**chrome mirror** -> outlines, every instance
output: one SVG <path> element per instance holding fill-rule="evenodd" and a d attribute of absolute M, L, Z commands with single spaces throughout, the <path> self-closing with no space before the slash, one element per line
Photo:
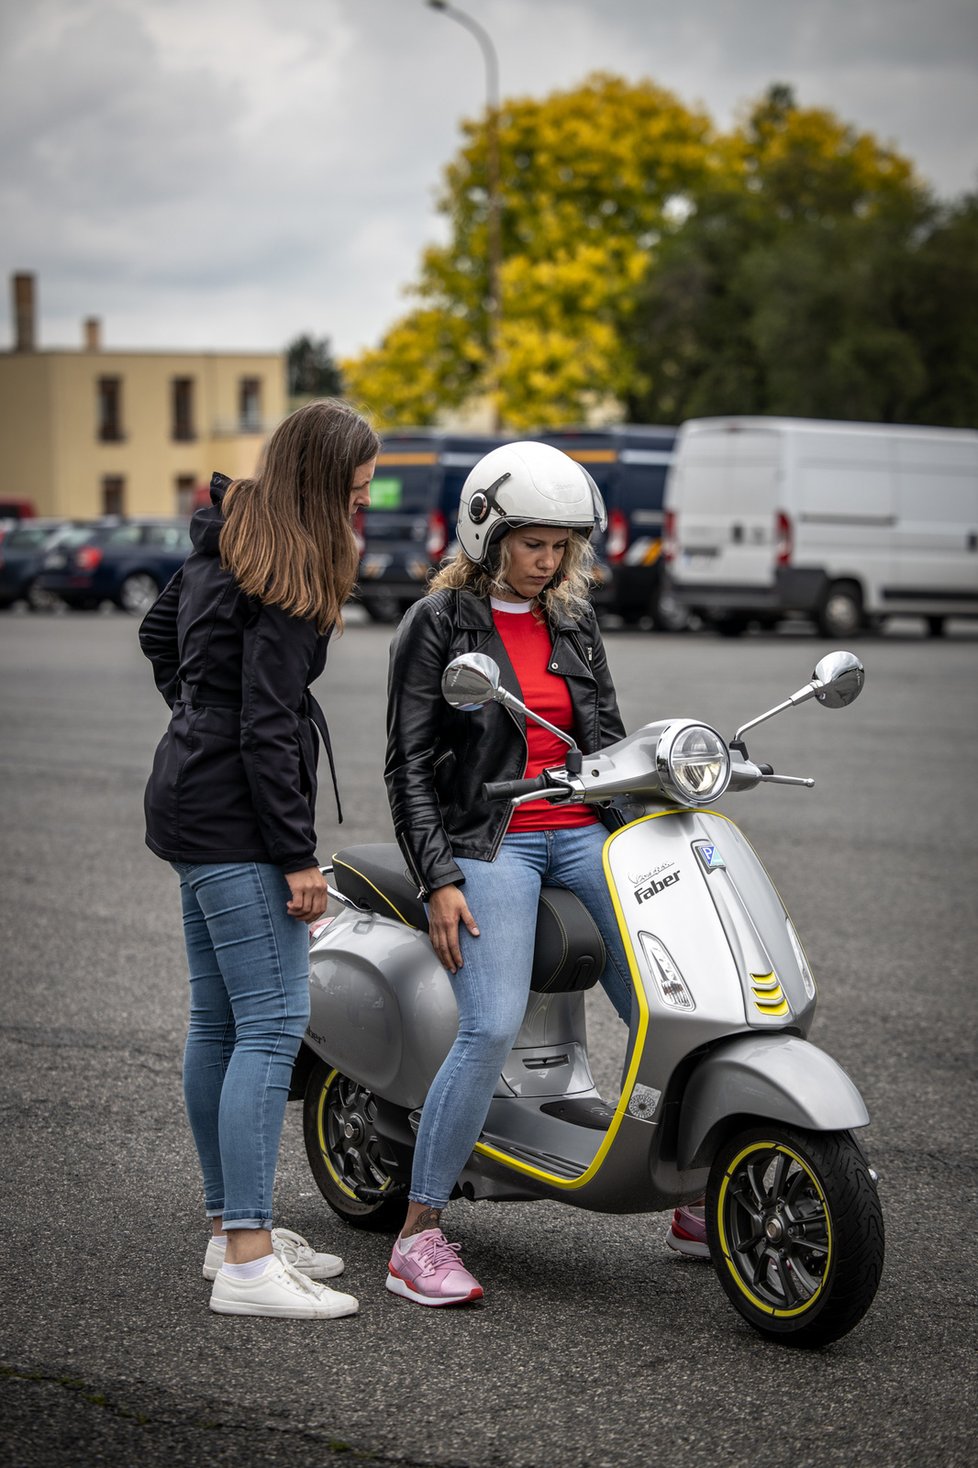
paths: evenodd
<path fill-rule="evenodd" d="M 816 700 L 827 708 L 840 708 L 848 706 L 859 696 L 865 682 L 865 673 L 861 661 L 849 651 L 837 651 L 827 655 L 818 662 L 812 678 L 823 686 L 816 691 Z"/>
<path fill-rule="evenodd" d="M 445 668 L 441 683 L 442 694 L 450 706 L 460 711 L 473 711 L 498 698 L 500 672 L 499 667 L 492 658 L 480 653 L 471 653 L 458 656 Z"/>
<path fill-rule="evenodd" d="M 741 744 L 744 733 L 783 711 L 814 698 L 828 708 L 840 708 L 852 703 L 861 691 L 865 678 L 864 666 L 855 655 L 846 651 L 838 651 L 826 655 L 816 666 L 812 680 L 780 704 L 739 728 L 730 747 Z"/>

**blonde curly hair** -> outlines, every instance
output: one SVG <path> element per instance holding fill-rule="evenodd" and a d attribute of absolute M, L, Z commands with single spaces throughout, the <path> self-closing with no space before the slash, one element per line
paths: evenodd
<path fill-rule="evenodd" d="M 580 616 L 589 604 L 589 590 L 597 581 L 594 551 L 588 539 L 578 531 L 569 530 L 556 584 L 547 587 L 536 599 L 549 621 L 560 612 L 575 618 Z M 511 531 L 499 541 L 499 552 L 490 566 L 483 565 L 473 560 L 461 549 L 438 568 L 427 587 L 427 594 L 446 589 L 464 589 L 484 599 L 512 592 L 506 580 L 510 562 L 508 542 Z"/>

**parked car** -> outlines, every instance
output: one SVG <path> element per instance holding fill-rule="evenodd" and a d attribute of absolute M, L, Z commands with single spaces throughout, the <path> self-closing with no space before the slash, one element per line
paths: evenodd
<path fill-rule="evenodd" d="M 8 607 L 23 599 L 34 610 L 46 609 L 53 604 L 54 598 L 39 586 L 38 579 L 46 553 L 54 548 L 66 534 L 81 527 L 82 522 L 59 519 L 36 518 L 10 523 L 0 530 L 0 608 Z"/>
<path fill-rule="evenodd" d="M 133 614 L 142 616 L 192 550 L 188 522 L 181 520 L 125 520 L 111 525 L 89 526 L 66 535 L 56 547 L 46 553 L 38 579 L 39 586 L 74 608 L 92 608 L 107 600 Z"/>
<path fill-rule="evenodd" d="M 813 620 L 822 636 L 843 638 L 896 614 L 923 616 L 931 635 L 941 635 L 947 617 L 978 617 L 978 434 L 970 430 L 758 417 L 689 420 L 681 429 L 666 489 L 667 531 L 674 584 L 682 602 L 726 635 L 740 635 L 751 622 L 770 627 L 785 617 Z"/>

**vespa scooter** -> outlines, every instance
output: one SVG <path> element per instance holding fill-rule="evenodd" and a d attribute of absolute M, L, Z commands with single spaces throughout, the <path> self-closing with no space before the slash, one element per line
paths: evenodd
<path fill-rule="evenodd" d="M 532 779 L 486 785 L 486 799 L 584 801 L 603 807 L 627 799 L 632 817 L 606 837 L 603 863 L 633 981 L 632 1014 L 620 1098 L 610 1106 L 597 1091 L 589 1064 L 584 997 L 604 968 L 603 940 L 580 901 L 564 889 L 544 887 L 539 909 L 533 979 L 524 1023 L 501 1074 L 482 1134 L 459 1180 L 456 1194 L 471 1200 L 560 1200 L 575 1207 L 622 1214 L 661 1211 L 706 1195 L 707 1233 L 714 1270 L 733 1307 L 763 1336 L 798 1346 L 821 1346 L 851 1331 L 872 1303 L 882 1270 L 885 1235 L 875 1176 L 855 1135 L 870 1119 L 856 1086 L 834 1060 L 808 1041 L 817 999 L 814 980 L 796 930 L 752 846 L 730 819 L 711 808 L 720 796 L 770 783 L 811 786 L 814 780 L 780 775 L 750 759 L 743 735 L 777 713 L 812 699 L 831 709 L 848 705 L 863 688 L 864 668 L 851 653 L 822 658 L 811 681 L 778 706 L 745 724 L 728 744 L 714 728 L 686 717 L 655 721 L 594 755 L 569 747 L 565 766 Z M 456 1033 L 457 1013 L 451 985 L 428 940 L 426 912 L 396 845 L 367 845 L 339 851 L 326 871 L 338 912 L 312 926 L 311 1017 L 292 1092 L 303 1093 L 306 1148 L 313 1174 L 326 1202 L 351 1225 L 395 1229 L 401 1222 L 420 1107 Z M 499 669 L 483 654 L 467 654 L 448 665 L 442 694 L 458 710 L 500 701 L 545 724 L 499 685 Z"/>

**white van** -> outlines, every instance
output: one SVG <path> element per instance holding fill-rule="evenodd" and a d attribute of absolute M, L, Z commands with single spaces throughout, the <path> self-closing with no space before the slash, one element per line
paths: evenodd
<path fill-rule="evenodd" d="M 681 427 L 665 490 L 666 548 L 675 592 L 684 605 L 731 636 L 742 632 L 752 620 L 768 626 L 787 616 L 810 616 L 825 636 L 842 637 L 891 615 L 920 614 L 934 635 L 940 635 L 947 617 L 978 617 L 978 431 L 907 427 L 770 417 L 692 419 Z"/>

